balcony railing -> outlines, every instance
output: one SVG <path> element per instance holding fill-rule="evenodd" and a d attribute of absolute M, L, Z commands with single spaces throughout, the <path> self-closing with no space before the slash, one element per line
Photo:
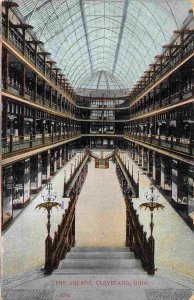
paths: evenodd
<path fill-rule="evenodd" d="M 24 93 L 24 97 L 30 100 L 34 100 L 35 99 L 35 95 L 34 91 L 32 91 L 28 89 L 26 89 Z"/>
<path fill-rule="evenodd" d="M 149 137 L 150 136 L 144 135 L 139 136 L 141 135 L 127 133 L 125 136 L 128 137 L 151 144 L 164 148 L 170 149 L 175 151 L 180 152 L 187 155 L 192 155 L 194 154 L 193 141 L 189 138 L 177 138 L 172 136 L 168 137 L 164 136 L 159 136 L 153 135 Z"/>
<path fill-rule="evenodd" d="M 156 80 L 158 80 L 173 67 L 174 67 L 179 63 L 180 63 L 182 59 L 183 59 L 191 53 L 194 49 L 194 37 L 192 37 L 188 43 L 184 46 L 182 56 L 181 55 L 181 50 L 177 51 L 176 55 L 175 56 L 172 60 L 168 62 L 165 68 L 163 68 L 161 72 L 159 72 L 158 76 L 157 76 L 146 85 L 136 96 L 137 97 L 138 97 L 143 93 L 150 87 L 151 87 Z"/>
<path fill-rule="evenodd" d="M 21 35 L 13 28 L 11 28 L 9 32 L 9 41 L 23 54 L 35 65 L 35 51 L 27 42 L 25 45 L 25 49 L 23 49 L 23 39 Z M 54 72 L 53 71 L 50 77 L 50 69 L 47 64 L 46 67 L 46 71 L 44 74 L 44 63 L 43 58 L 42 60 L 38 54 L 37 56 L 36 67 L 41 71 L 43 75 L 46 75 L 48 79 L 52 81 L 53 84 L 56 84 L 56 77 Z M 64 88 L 59 82 L 57 79 L 57 85 L 62 89 L 60 90 L 64 91 Z M 5 24 L 4 24 L 2 32 L 2 33 L 5 37 L 6 29 Z M 69 94 L 66 90 L 65 92 L 68 94 Z"/>
<path fill-rule="evenodd" d="M 75 111 L 73 114 L 69 107 L 67 110 L 67 107 L 62 109 L 61 110 L 61 105 L 56 105 L 58 104 L 53 103 L 51 108 L 50 101 L 50 100 L 45 98 L 37 93 L 35 97 L 35 92 L 26 87 L 24 91 L 23 90 L 22 86 L 19 81 L 12 79 L 8 79 L 7 85 L 4 77 L 2 77 L 2 88 L 6 90 L 6 86 L 9 92 L 18 96 L 21 96 L 31 101 L 34 101 L 40 104 L 59 112 L 64 112 L 70 116 L 74 116 L 75 115 Z"/>
<path fill-rule="evenodd" d="M 13 81 L 9 81 L 7 85 L 7 87 L 8 91 L 14 94 L 19 96 L 19 94 L 20 96 L 22 92 L 21 85 L 16 82 Z"/>
<path fill-rule="evenodd" d="M 43 146 L 66 140 L 80 136 L 80 132 L 70 132 L 66 133 L 62 133 L 57 135 L 56 134 L 50 135 L 46 134 L 42 134 L 42 138 L 41 135 L 37 136 L 22 136 L 16 137 L 12 136 L 4 138 L 2 138 L 2 154 L 5 154 L 12 153 L 32 148 L 37 148 L 35 147 Z"/>
<path fill-rule="evenodd" d="M 187 87 L 189 88 L 184 88 L 181 92 L 181 94 L 179 91 L 174 93 L 169 96 L 171 97 L 166 97 L 160 101 L 162 102 L 160 104 L 159 101 L 154 103 L 154 104 L 147 105 L 144 109 L 131 113 L 130 117 L 134 117 L 137 116 L 142 115 L 146 112 L 152 111 L 158 109 L 158 108 L 174 104 L 178 103 L 183 100 L 186 100 L 192 97 L 193 93 L 192 88 L 192 86 Z"/>

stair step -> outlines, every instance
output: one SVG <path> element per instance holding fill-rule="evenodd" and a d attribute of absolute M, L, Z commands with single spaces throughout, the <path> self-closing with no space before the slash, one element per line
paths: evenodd
<path fill-rule="evenodd" d="M 105 259 L 110 259 L 108 258 L 115 259 L 134 259 L 134 254 L 129 252 L 119 251 L 121 252 L 115 251 L 70 251 L 72 252 L 68 253 L 66 259 L 100 259 L 98 258 Z"/>
<path fill-rule="evenodd" d="M 93 270 L 100 269 L 115 269 L 119 270 L 136 268 L 136 267 L 140 267 L 140 263 L 138 260 L 134 259 L 128 259 L 130 260 L 124 259 L 117 259 L 119 260 L 108 258 L 110 259 L 104 259 L 100 258 L 96 259 L 92 259 L 88 258 L 89 259 L 65 259 L 60 262 L 59 269 L 82 269 L 80 270 L 89 269 Z"/>
<path fill-rule="evenodd" d="M 128 252 L 129 254 L 129 249 L 125 247 L 76 247 L 78 246 L 71 248 L 71 253 L 74 252 Z"/>
<path fill-rule="evenodd" d="M 121 269 L 115 268 L 109 269 L 103 268 L 97 269 L 99 268 L 88 268 L 83 269 L 77 268 L 79 269 L 73 268 L 75 269 L 70 268 L 60 269 L 56 269 L 53 273 L 53 275 L 73 275 L 93 274 L 95 275 L 100 274 L 122 274 L 145 274 L 145 271 L 140 267 L 136 267 L 132 268 L 124 269 L 122 267 Z"/>

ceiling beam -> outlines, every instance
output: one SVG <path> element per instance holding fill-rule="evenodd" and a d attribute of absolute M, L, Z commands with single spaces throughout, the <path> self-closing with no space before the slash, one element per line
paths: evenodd
<path fill-rule="evenodd" d="M 115 54 L 115 59 L 114 61 L 112 73 L 116 72 L 115 71 L 118 59 L 118 57 L 121 45 L 122 38 L 124 30 L 125 24 L 126 21 L 128 8 L 129 2 L 128 0 L 125 0 L 125 4 L 124 5 L 122 19 L 120 27 L 120 30 L 118 38 L 117 46 Z"/>
<path fill-rule="evenodd" d="M 79 3 L 81 11 L 82 18 L 85 35 L 87 48 L 90 64 L 92 74 L 93 72 L 93 65 L 92 61 L 91 52 L 89 40 L 88 29 L 86 19 L 84 4 L 84 1 L 83 0 L 79 0 Z"/>

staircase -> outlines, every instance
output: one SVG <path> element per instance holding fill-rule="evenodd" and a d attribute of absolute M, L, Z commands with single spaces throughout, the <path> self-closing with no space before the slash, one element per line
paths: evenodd
<path fill-rule="evenodd" d="M 74 247 L 67 255 L 65 259 L 60 262 L 58 269 L 53 272 L 53 274 L 114 274 L 131 274 L 144 273 L 139 260 L 135 259 L 133 253 L 130 253 L 128 249 L 124 247 L 120 248 L 96 248 L 78 247 Z"/>
<path fill-rule="evenodd" d="M 59 300 L 63 299 L 82 300 L 153 300 L 157 299 L 188 300 L 192 295 L 191 287 L 185 281 L 181 283 L 173 278 L 162 276 L 158 273 L 154 276 L 149 276 L 143 269 L 139 260 L 135 259 L 133 253 L 124 247 L 114 248 L 98 248 L 76 247 L 67 254 L 65 259 L 60 261 L 59 267 L 49 276 L 44 276 L 40 269 L 12 277 L 5 282 L 3 286 L 3 299 L 6 300 Z"/>

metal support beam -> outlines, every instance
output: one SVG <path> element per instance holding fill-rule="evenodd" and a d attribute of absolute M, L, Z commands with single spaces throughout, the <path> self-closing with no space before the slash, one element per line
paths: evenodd
<path fill-rule="evenodd" d="M 118 59 L 118 57 L 121 45 L 122 38 L 124 30 L 126 20 L 127 16 L 127 13 L 129 2 L 128 0 L 125 0 L 125 4 L 124 5 L 122 19 L 120 27 L 120 31 L 119 33 L 117 46 L 115 54 L 115 58 L 113 66 L 113 68 L 112 72 L 114 73 L 115 71 Z"/>

